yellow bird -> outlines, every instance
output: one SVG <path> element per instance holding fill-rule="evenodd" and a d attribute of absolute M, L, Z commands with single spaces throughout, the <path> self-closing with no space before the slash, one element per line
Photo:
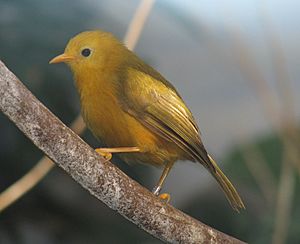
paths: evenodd
<path fill-rule="evenodd" d="M 164 170 L 153 192 L 155 195 L 159 195 L 163 183 L 176 160 L 188 160 L 201 163 L 213 176 L 217 180 L 234 210 L 238 211 L 245 208 L 239 195 L 231 183 L 207 152 L 201 140 L 198 127 L 190 111 L 173 85 L 166 80 L 160 73 L 145 63 L 111 34 L 101 31 L 87 31 L 79 34 L 70 40 L 65 49 L 64 53 L 52 59 L 50 63 L 64 62 L 71 68 L 80 97 L 82 114 L 87 125 L 94 135 L 106 144 L 107 148 L 96 149 L 100 154 L 110 158 L 112 153 L 120 153 L 120 157 L 127 163 L 133 162 L 164 166 Z M 162 194 L 161 197 L 169 199 L 169 194 Z"/>

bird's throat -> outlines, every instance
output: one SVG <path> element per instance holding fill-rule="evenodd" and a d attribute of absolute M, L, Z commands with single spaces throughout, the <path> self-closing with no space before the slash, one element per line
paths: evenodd
<path fill-rule="evenodd" d="M 115 127 L 113 123 L 118 123 L 122 119 L 124 112 L 119 104 L 117 91 L 118 89 L 118 85 L 112 78 L 112 76 L 109 76 L 99 73 L 96 77 L 92 75 L 93 72 L 89 73 L 84 76 L 79 75 L 75 75 L 75 80 L 78 91 L 80 96 L 81 108 L 82 115 L 87 125 L 96 137 L 101 138 L 105 137 L 107 132 L 109 132 Z"/>

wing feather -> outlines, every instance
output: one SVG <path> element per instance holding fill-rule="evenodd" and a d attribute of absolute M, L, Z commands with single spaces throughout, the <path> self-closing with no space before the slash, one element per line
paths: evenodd
<path fill-rule="evenodd" d="M 196 161 L 198 161 L 211 171 L 216 171 L 209 158 L 200 138 L 198 128 L 191 113 L 173 86 L 169 87 L 166 83 L 156 79 L 150 74 L 145 73 L 131 67 L 127 72 L 126 80 L 123 85 L 124 94 L 122 94 L 123 102 L 125 109 L 147 127 L 154 132 L 166 139 L 173 142 L 177 145 L 192 158 Z"/>

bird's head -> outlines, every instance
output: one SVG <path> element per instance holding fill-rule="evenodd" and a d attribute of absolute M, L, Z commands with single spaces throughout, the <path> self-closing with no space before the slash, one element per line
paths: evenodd
<path fill-rule="evenodd" d="M 50 64 L 64 62 L 70 66 L 74 73 L 83 72 L 87 72 L 90 70 L 95 68 L 99 70 L 105 66 L 112 65 L 117 61 L 120 51 L 125 49 L 124 47 L 112 34 L 100 31 L 87 31 L 79 34 L 72 38 L 67 45 L 63 54 L 59 55 L 54 58 L 49 62 Z"/>

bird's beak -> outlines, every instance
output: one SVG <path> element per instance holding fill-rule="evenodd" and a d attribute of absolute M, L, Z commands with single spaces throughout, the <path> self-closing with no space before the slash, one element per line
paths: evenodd
<path fill-rule="evenodd" d="M 50 60 L 49 64 L 51 64 L 65 62 L 71 61 L 75 59 L 75 57 L 64 53 L 62 54 L 57 56 Z"/>

